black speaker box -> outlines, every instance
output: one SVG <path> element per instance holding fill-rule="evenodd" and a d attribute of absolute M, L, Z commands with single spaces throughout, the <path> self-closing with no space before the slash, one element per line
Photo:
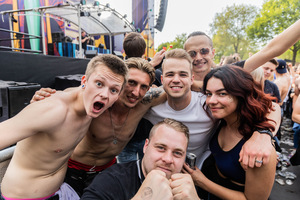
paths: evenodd
<path fill-rule="evenodd" d="M 70 87 L 77 87 L 81 85 L 81 79 L 84 74 L 77 74 L 73 75 L 59 76 L 55 77 L 55 89 L 58 90 L 63 90 Z"/>
<path fill-rule="evenodd" d="M 64 33 L 62 32 L 55 32 L 57 33 L 52 33 L 52 40 L 53 44 L 55 42 L 63 42 L 64 38 Z"/>
<path fill-rule="evenodd" d="M 98 55 L 98 54 L 97 50 L 86 50 L 85 53 L 86 58 L 92 58 Z"/>
<path fill-rule="evenodd" d="M 17 114 L 25 107 L 29 104 L 31 99 L 35 92 L 41 88 L 40 84 L 34 83 L 19 82 L 9 81 L 2 81 L 0 79 L 0 122 L 1 122 L 14 116 Z"/>

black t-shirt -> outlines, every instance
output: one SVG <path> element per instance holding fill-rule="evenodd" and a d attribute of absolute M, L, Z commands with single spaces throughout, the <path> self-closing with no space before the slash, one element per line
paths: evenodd
<path fill-rule="evenodd" d="M 86 41 L 82 43 L 82 49 L 86 50 L 87 49 L 87 45 L 88 41 L 87 39 Z M 82 37 L 82 40 L 86 38 L 87 38 L 87 36 L 83 36 L 85 37 Z"/>
<path fill-rule="evenodd" d="M 106 200 L 128 200 L 132 198 L 136 194 L 140 187 L 144 177 L 142 173 L 140 161 L 133 161 L 126 163 L 116 164 L 106 169 L 95 177 L 92 183 L 85 189 L 83 194 L 80 200 L 93 200 L 97 199 Z"/>

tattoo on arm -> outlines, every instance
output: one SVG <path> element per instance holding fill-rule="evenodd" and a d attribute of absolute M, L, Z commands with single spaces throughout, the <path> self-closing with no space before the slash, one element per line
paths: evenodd
<path fill-rule="evenodd" d="M 152 189 L 149 187 L 147 187 L 143 189 L 142 194 L 141 196 L 142 200 L 148 200 L 152 199 L 153 193 Z"/>
<path fill-rule="evenodd" d="M 164 91 L 162 87 L 157 87 L 159 88 L 150 88 L 150 89 L 146 94 L 141 102 L 143 104 L 147 104 L 151 103 L 153 99 L 157 99 L 163 92 Z"/>

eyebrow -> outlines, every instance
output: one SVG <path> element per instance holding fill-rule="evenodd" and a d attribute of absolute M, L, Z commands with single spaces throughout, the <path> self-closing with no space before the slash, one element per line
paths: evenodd
<path fill-rule="evenodd" d="M 165 144 L 161 143 L 154 143 L 154 146 L 159 145 L 166 147 L 169 147 Z M 180 148 L 176 148 L 171 151 L 180 151 L 184 153 L 185 151 L 182 149 Z"/>
<path fill-rule="evenodd" d="M 221 88 L 221 89 L 216 90 L 216 92 L 226 91 L 226 89 L 225 88 Z M 209 90 L 205 90 L 210 92 L 212 91 Z"/>
<path fill-rule="evenodd" d="M 108 81 L 108 79 L 103 76 L 101 74 L 96 76 L 96 81 L 98 79 L 102 81 L 106 81 L 106 82 L 110 83 L 110 81 Z M 114 87 L 118 87 L 122 88 L 122 83 L 121 85 L 117 84 L 113 84 L 112 86 Z"/>

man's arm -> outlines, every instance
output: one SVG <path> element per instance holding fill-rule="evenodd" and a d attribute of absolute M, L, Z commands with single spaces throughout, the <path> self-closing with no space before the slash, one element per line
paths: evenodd
<path fill-rule="evenodd" d="M 296 123 L 300 124 L 300 99 L 298 96 L 295 102 L 292 114 L 292 121 L 296 122 Z"/>
<path fill-rule="evenodd" d="M 268 134 L 262 134 L 257 131 L 255 131 L 249 140 L 244 144 L 240 153 L 240 161 L 242 165 L 245 170 L 249 167 L 253 168 L 254 166 L 259 167 L 263 166 L 261 165 L 269 163 L 270 157 L 271 154 L 274 148 L 271 138 Z M 273 105 L 274 111 L 271 111 L 268 116 L 269 119 L 274 120 L 276 124 L 274 124 L 275 128 L 276 129 L 272 132 L 274 137 L 279 128 L 281 119 L 281 111 L 280 107 L 277 103 L 273 103 Z M 254 160 L 263 161 L 263 163 L 254 162 L 256 161 Z M 269 122 L 272 123 L 272 121 Z"/>
<path fill-rule="evenodd" d="M 300 40 L 300 20 L 296 22 L 284 31 L 274 38 L 263 48 L 258 52 L 246 60 L 244 67 L 248 72 L 250 72 L 262 65 L 271 59 L 275 57 L 280 55 L 286 51 L 299 40 Z"/>
<path fill-rule="evenodd" d="M 27 106 L 20 112 L 15 116 L 1 123 L 0 124 L 0 149 L 5 148 L 18 142 L 21 140 L 31 136 L 38 133 L 45 132 L 49 132 L 53 129 L 57 127 L 57 123 L 58 125 L 64 119 L 66 111 L 66 106 L 65 106 L 57 101 L 50 100 L 46 102 L 38 102 L 34 104 L 31 104 Z"/>
<path fill-rule="evenodd" d="M 149 108 L 160 104 L 166 101 L 167 100 L 167 96 L 162 87 L 153 87 L 149 89 L 141 102 L 144 105 L 148 105 L 149 107 Z"/>

